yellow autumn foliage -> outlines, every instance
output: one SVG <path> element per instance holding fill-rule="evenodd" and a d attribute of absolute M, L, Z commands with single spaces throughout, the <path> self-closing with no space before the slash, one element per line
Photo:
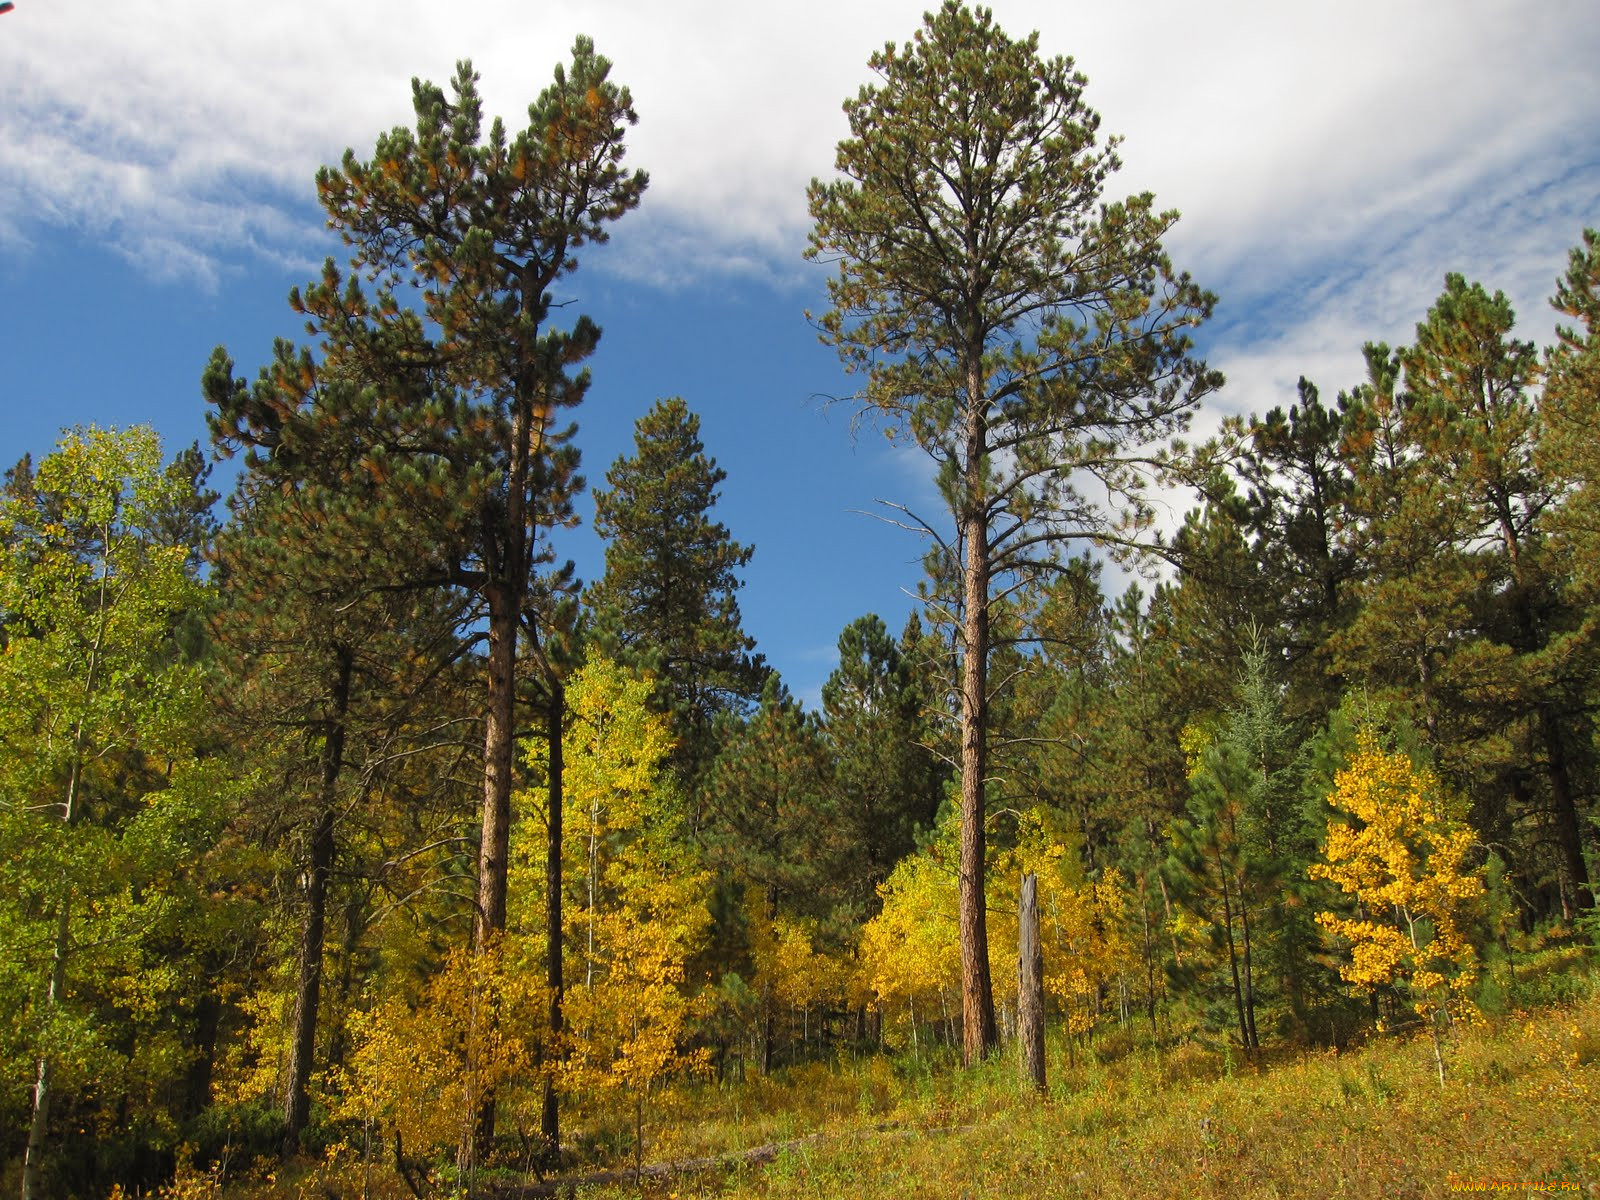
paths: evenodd
<path fill-rule="evenodd" d="M 914 1025 L 938 1018 L 952 1001 L 959 1007 L 961 975 L 957 910 L 957 879 L 953 860 L 934 849 L 918 852 L 902 860 L 878 889 L 884 906 L 861 930 L 858 957 L 858 994 L 882 1014 L 885 1040 L 895 1046 L 912 1041 Z M 997 942 L 991 929 L 991 961 Z"/>
<path fill-rule="evenodd" d="M 485 1098 L 535 1123 L 547 1077 L 566 1093 L 644 1089 L 665 1074 L 695 1067 L 704 1056 L 681 1051 L 694 1003 L 684 990 L 684 964 L 703 942 L 710 919 L 704 903 L 710 884 L 681 839 L 679 803 L 662 769 L 672 745 L 665 719 L 647 708 L 652 684 L 603 659 L 582 667 L 569 682 L 563 747 L 565 814 L 563 837 L 564 1029 L 560 1039 L 551 1038 L 544 954 L 543 788 L 517 793 L 507 932 L 492 949 L 477 955 L 464 948 L 451 953 L 411 1003 L 396 994 L 350 1021 L 354 1043 L 338 1117 L 367 1121 L 400 1135 L 408 1155 L 421 1156 L 455 1148 L 463 1159 Z M 535 742 L 523 747 L 535 780 L 549 769 L 545 747 Z"/>
<path fill-rule="evenodd" d="M 753 886 L 746 891 L 745 914 L 756 984 L 767 989 L 774 1006 L 807 1009 L 852 1002 L 853 963 L 820 947 L 815 922 L 772 914 L 773 907 L 766 889 Z"/>
<path fill-rule="evenodd" d="M 705 1052 L 685 1053 L 681 1047 L 696 1009 L 685 989 L 684 963 L 701 947 L 709 928 L 709 877 L 690 852 L 682 832 L 681 800 L 664 768 L 673 745 L 667 718 L 649 707 L 654 683 L 608 660 L 595 657 L 569 681 L 563 742 L 565 817 L 563 825 L 565 1030 L 558 1080 L 562 1091 L 591 1093 L 646 1088 L 659 1077 L 700 1066 Z M 543 863 L 531 857 L 512 872 L 527 899 L 537 902 L 513 916 L 530 939 L 542 928 Z M 544 748 L 536 742 L 526 747 L 536 777 L 546 769 Z M 537 795 L 524 795 L 523 811 L 538 809 Z"/>
<path fill-rule="evenodd" d="M 408 1153 L 421 1156 L 454 1150 L 462 1163 L 470 1151 L 472 1133 L 485 1098 L 492 1094 L 502 1106 L 536 1105 L 543 1086 L 539 1032 L 544 1028 L 548 1002 L 542 971 L 507 957 L 502 946 L 493 945 L 477 953 L 465 947 L 452 951 L 428 981 L 414 1004 L 394 992 L 370 1010 L 351 1014 L 350 1026 L 355 1048 L 344 1071 L 336 1117 L 365 1122 L 399 1135 Z"/>
<path fill-rule="evenodd" d="M 1466 930 L 1484 890 L 1481 870 L 1468 867 L 1473 832 L 1448 811 L 1445 790 L 1432 770 L 1415 767 L 1405 754 L 1385 752 L 1370 733 L 1362 733 L 1350 764 L 1337 774 L 1330 803 L 1356 820 L 1330 825 L 1323 862 L 1311 865 L 1311 876 L 1329 880 L 1359 901 L 1365 915 L 1352 918 L 1322 911 L 1316 922 L 1350 945 L 1350 961 L 1340 969 L 1345 980 L 1369 988 L 1393 986 L 1408 994 L 1417 1013 L 1426 1019 L 1452 1019 L 1474 1014 L 1466 993 L 1477 976 L 1477 957 Z"/>
<path fill-rule="evenodd" d="M 1022 816 L 1017 848 L 992 857 L 988 923 L 990 971 L 1000 997 L 1015 987 L 1017 960 L 1016 889 L 1024 872 L 1037 875 L 1046 991 L 1077 1033 L 1092 1025 L 1102 987 L 1130 968 L 1137 956 L 1126 930 L 1124 883 L 1120 873 L 1110 869 L 1098 881 L 1086 881 L 1075 846 L 1034 813 Z M 903 860 L 880 889 L 885 906 L 862 930 L 855 995 L 883 1012 L 887 1030 L 902 1038 L 912 1018 L 925 1022 L 938 1016 L 946 1005 L 959 1002 L 961 975 L 957 913 L 957 882 L 952 851 L 941 843 Z"/>
<path fill-rule="evenodd" d="M 1135 966 L 1138 954 L 1129 936 L 1124 878 L 1116 868 L 1108 868 L 1098 880 L 1086 880 L 1076 847 L 1035 813 L 1023 818 L 1017 848 L 1009 858 L 1013 878 L 1032 872 L 1038 879 L 1041 942 L 1044 953 L 1044 988 L 1067 1016 L 1069 1031 L 1082 1034 L 1091 1029 L 1101 989 Z"/>

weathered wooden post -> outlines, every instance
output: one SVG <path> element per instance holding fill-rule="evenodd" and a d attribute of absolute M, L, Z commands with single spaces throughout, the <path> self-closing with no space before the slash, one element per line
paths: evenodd
<path fill-rule="evenodd" d="M 1033 873 L 1026 873 L 1022 879 L 1019 907 L 1018 1028 L 1020 1046 L 1019 1066 L 1023 1085 L 1042 1093 L 1046 1090 L 1044 1043 L 1043 963 L 1037 895 L 1037 879 Z"/>

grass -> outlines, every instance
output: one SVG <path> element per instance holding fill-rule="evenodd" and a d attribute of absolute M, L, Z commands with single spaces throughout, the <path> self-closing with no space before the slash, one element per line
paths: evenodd
<path fill-rule="evenodd" d="M 1064 1046 L 1052 1047 L 1050 1093 L 1042 1102 L 1021 1094 L 1009 1056 L 965 1072 L 948 1063 L 871 1058 L 811 1064 L 738 1085 L 684 1087 L 654 1098 L 648 1118 L 646 1161 L 676 1160 L 744 1150 L 768 1142 L 794 1142 L 770 1164 L 679 1176 L 644 1188 L 650 1200 L 698 1197 L 849 1200 L 864 1196 L 905 1198 L 1168 1197 L 1442 1197 L 1469 1193 L 1471 1184 L 1547 1184 L 1549 1193 L 1600 1197 L 1600 980 L 1581 962 L 1552 959 L 1521 968 L 1515 997 L 1543 1007 L 1505 1012 L 1478 1026 L 1458 1030 L 1449 1047 L 1449 1081 L 1440 1088 L 1426 1037 L 1378 1038 L 1345 1053 L 1272 1051 L 1253 1065 L 1227 1049 L 1134 1047 L 1132 1037 L 1112 1032 L 1068 1065 Z M 290 1196 L 357 1195 L 355 1163 L 330 1163 L 310 1175 L 228 1189 L 242 1200 L 287 1200 Z M 617 1113 L 613 1129 L 589 1140 L 591 1158 L 631 1164 L 631 1141 L 620 1133 L 632 1115 Z M 409 1196 L 391 1171 L 366 1169 L 359 1176 L 373 1200 Z M 586 1200 L 619 1200 L 640 1195 L 633 1187 L 585 1188 Z"/>
<path fill-rule="evenodd" d="M 1427 1197 L 1459 1195 L 1473 1182 L 1568 1184 L 1600 1196 L 1600 997 L 1461 1031 L 1450 1050 L 1450 1080 L 1440 1089 L 1426 1040 L 1376 1040 L 1349 1054 L 1278 1055 L 1254 1067 L 1191 1046 L 1167 1053 L 1143 1051 L 1065 1071 L 1063 1054 L 1051 1063 L 1057 1082 L 1045 1103 L 1020 1097 L 1007 1060 L 974 1072 L 903 1081 L 897 1094 L 852 1117 L 836 1110 L 876 1067 L 840 1070 L 827 1100 L 796 1094 L 799 1109 L 834 1108 L 816 1126 L 834 1136 L 805 1142 L 769 1165 L 714 1177 L 682 1178 L 648 1192 L 653 1196 L 857 1198 L 861 1197 L 1304 1197 Z M 707 1111 L 700 1138 L 721 1127 L 728 1149 L 770 1132 L 762 1120 L 722 1125 Z M 587 1192 L 594 1200 L 638 1194 L 628 1188 Z"/>

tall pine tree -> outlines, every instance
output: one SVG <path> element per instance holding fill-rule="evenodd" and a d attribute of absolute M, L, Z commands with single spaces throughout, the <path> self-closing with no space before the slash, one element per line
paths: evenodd
<path fill-rule="evenodd" d="M 607 239 L 609 224 L 637 205 L 648 179 L 623 167 L 625 132 L 636 120 L 629 92 L 609 79 L 610 63 L 583 37 L 529 110 L 529 125 L 511 136 L 498 118 L 485 134 L 476 75 L 461 63 L 449 91 L 414 80 L 415 130 L 399 127 L 380 137 L 368 161 L 347 150 L 340 165 L 319 171 L 317 191 L 332 224 L 352 249 L 348 277 L 329 260 L 318 283 L 290 297 L 321 346 L 318 360 L 281 351 L 262 388 L 230 390 L 229 433 L 277 462 L 357 426 L 363 445 L 351 469 L 382 485 L 376 500 L 359 513 L 347 505 L 341 518 L 372 525 L 392 522 L 429 530 L 435 553 L 414 563 L 403 584 L 458 587 L 481 599 L 485 610 L 483 804 L 474 943 L 485 947 L 504 926 L 518 694 L 533 665 L 550 725 L 559 725 L 561 668 L 550 642 L 561 641 L 567 568 L 539 580 L 539 564 L 555 561 L 544 531 L 573 521 L 572 495 L 582 485 L 563 412 L 581 401 L 589 383 L 579 365 L 595 351 L 600 330 L 588 317 L 556 325 L 557 287 L 576 268 L 579 249 Z M 560 887 L 549 888 L 551 1025 L 560 1026 Z M 560 771 L 550 771 L 550 861 L 560 874 Z M 552 1105 L 543 1132 L 553 1144 L 557 1130 Z M 319 389 L 323 377 L 341 381 L 339 389 Z"/>
<path fill-rule="evenodd" d="M 989 766 L 991 610 L 998 597 L 1061 568 L 1060 547 L 1071 538 L 1127 547 L 1141 541 L 1153 513 L 1139 498 L 1161 441 L 1185 428 L 1190 411 L 1218 379 L 1191 355 L 1187 331 L 1208 316 L 1214 299 L 1173 268 L 1161 245 L 1177 214 L 1158 211 L 1149 193 L 1102 204 L 1103 188 L 1119 164 L 1113 146 L 1098 142 L 1099 116 L 1084 103 L 1085 80 L 1065 58 L 1041 59 L 1036 36 L 1014 41 L 997 28 L 990 12 L 947 0 L 907 45 L 889 45 L 869 61 L 879 79 L 844 104 L 852 134 L 837 146 L 838 180 L 813 182 L 807 195 L 814 224 L 807 255 L 837 265 L 819 330 L 851 369 L 867 376 L 864 405 L 935 460 L 952 529 L 915 518 L 936 541 L 939 579 L 955 585 L 938 598 L 959 626 L 962 810 L 960 885 L 964 1057 L 971 1063 L 997 1045 L 984 899 L 986 807 Z M 1087 478 L 1112 498 L 1112 508 L 1095 502 Z"/>

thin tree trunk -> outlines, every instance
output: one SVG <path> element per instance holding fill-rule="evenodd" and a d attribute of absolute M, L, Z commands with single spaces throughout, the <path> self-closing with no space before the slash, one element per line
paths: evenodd
<path fill-rule="evenodd" d="M 1170 895 L 1164 878 L 1158 871 L 1155 877 L 1162 897 L 1164 921 L 1169 932 L 1169 938 L 1175 967 L 1181 969 L 1183 962 L 1174 920 Z M 1147 834 L 1155 846 L 1160 844 L 1157 831 L 1153 822 L 1147 821 Z"/>
<path fill-rule="evenodd" d="M 488 693 L 485 720 L 485 780 L 474 949 L 481 951 L 505 927 L 510 815 L 514 752 L 514 680 L 519 622 L 514 588 L 504 581 L 487 585 L 489 605 L 488 653 Z"/>
<path fill-rule="evenodd" d="M 546 925 L 547 984 L 549 991 L 549 1034 L 552 1048 L 558 1055 L 564 1026 L 563 1007 L 562 865 L 564 781 L 563 739 L 564 725 L 564 688 L 551 670 L 549 684 L 549 707 L 547 713 L 547 736 L 549 745 Z M 560 1146 L 559 1102 L 553 1075 L 546 1075 L 541 1124 L 542 1136 L 553 1162 L 558 1159 Z"/>
<path fill-rule="evenodd" d="M 1243 997 L 1243 993 L 1233 930 L 1233 918 L 1231 901 L 1227 878 L 1219 856 L 1219 882 L 1221 886 L 1224 909 L 1226 941 L 1242 1046 L 1248 1052 L 1251 1047 Z"/>
<path fill-rule="evenodd" d="M 1415 649 L 1414 660 L 1417 672 L 1420 697 L 1423 704 L 1424 723 L 1430 742 L 1438 744 L 1438 720 L 1433 697 L 1433 674 L 1426 644 L 1426 633 L 1422 632 L 1423 642 Z M 1427 630 L 1426 613 L 1420 605 L 1414 609 L 1418 630 Z"/>
<path fill-rule="evenodd" d="M 193 1058 L 185 1074 L 182 1114 L 186 1120 L 196 1118 L 211 1102 L 211 1090 L 222 1011 L 222 1001 L 216 990 L 206 990 L 197 998 L 194 1015 Z M 219 973 L 220 963 L 211 963 L 211 969 Z"/>
<path fill-rule="evenodd" d="M 640 1186 L 642 1175 L 642 1140 L 643 1118 L 643 1088 L 635 1091 L 635 1110 L 634 1185 L 637 1190 Z"/>
<path fill-rule="evenodd" d="M 1029 873 L 1023 876 L 1019 904 L 1018 1023 L 1020 1045 L 1019 1064 L 1023 1086 L 1041 1093 L 1046 1092 L 1046 1070 L 1044 1048 L 1043 959 L 1040 935 L 1036 875 Z"/>
<path fill-rule="evenodd" d="M 1249 1037 L 1247 1048 L 1253 1050 L 1260 1048 L 1257 1034 L 1254 1007 L 1252 952 L 1252 941 L 1247 906 L 1244 896 L 1244 885 L 1242 880 L 1237 880 L 1242 937 L 1243 997 Z"/>
<path fill-rule="evenodd" d="M 1244 1017 L 1245 1048 L 1248 1052 L 1259 1048 L 1255 1019 L 1253 982 L 1252 941 L 1244 875 L 1242 841 L 1238 832 L 1234 810 L 1231 804 L 1224 809 L 1229 835 L 1240 863 L 1234 877 L 1241 931 L 1242 1001 Z M 1218 864 L 1221 873 L 1222 861 L 1219 853 Z M 1230 947 L 1232 942 L 1232 927 L 1230 922 Z"/>
<path fill-rule="evenodd" d="M 22 1200 L 35 1200 L 39 1192 L 55 1069 L 48 1053 L 41 1053 L 36 1070 L 32 1111 L 23 1164 Z M 98 578 L 98 621 L 84 675 L 84 697 L 95 696 L 110 615 L 110 566 L 113 531 L 109 524 L 101 529 L 103 553 Z M 47 1011 L 53 1013 L 65 1002 L 65 971 L 70 950 L 72 887 L 70 878 L 64 881 L 59 901 L 51 971 L 46 1000 Z M 79 794 L 88 735 L 86 712 L 81 711 L 74 727 L 66 793 L 62 802 L 61 821 L 69 829 L 78 822 Z"/>
<path fill-rule="evenodd" d="M 34 1200 L 40 1193 L 45 1138 L 53 1095 L 54 1063 L 48 1054 L 41 1054 L 37 1066 L 32 1117 L 25 1151 L 22 1187 L 22 1200 Z M 69 950 L 70 920 L 70 897 L 64 897 L 58 913 L 53 962 L 47 997 L 47 1009 L 52 1012 L 60 1006 L 64 998 L 66 961 Z"/>
<path fill-rule="evenodd" d="M 327 884 L 335 852 L 335 818 L 338 781 L 343 769 L 346 728 L 354 654 L 342 645 L 335 650 L 335 676 L 329 699 L 329 716 L 324 731 L 323 758 L 315 824 L 311 838 L 304 885 L 306 905 L 298 964 L 298 980 L 284 1095 L 285 1128 L 281 1154 L 288 1159 L 298 1152 L 300 1136 L 309 1119 L 309 1082 L 313 1070 L 324 952 Z"/>
<path fill-rule="evenodd" d="M 1154 940 L 1152 936 L 1148 905 L 1148 883 L 1146 877 L 1140 876 L 1140 899 L 1142 926 L 1143 953 L 1146 978 L 1146 1007 L 1149 1021 L 1152 1027 L 1152 1037 L 1158 1032 L 1154 985 L 1155 973 Z"/>
<path fill-rule="evenodd" d="M 761 1032 L 761 1067 L 763 1077 L 770 1077 L 773 1067 L 775 1032 L 775 1020 L 773 1009 L 770 984 L 763 983 L 761 1010 L 762 1015 Z"/>

